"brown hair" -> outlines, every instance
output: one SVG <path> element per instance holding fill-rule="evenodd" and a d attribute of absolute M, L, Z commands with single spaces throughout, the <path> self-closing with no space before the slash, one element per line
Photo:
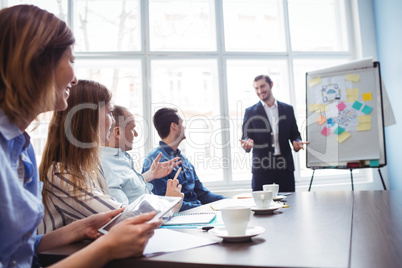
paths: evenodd
<path fill-rule="evenodd" d="M 154 114 L 153 118 L 153 122 L 156 129 L 161 139 L 163 139 L 167 137 L 170 133 L 170 126 L 172 122 L 179 124 L 179 117 L 177 114 L 178 110 L 173 108 L 161 108 Z"/>
<path fill-rule="evenodd" d="M 41 112 L 45 110 L 54 110 L 55 90 L 54 71 L 61 57 L 68 47 L 74 44 L 75 40 L 71 31 L 64 22 L 59 19 L 54 15 L 37 7 L 30 5 L 19 5 L 0 10 L 0 107 L 7 116 L 11 123 L 21 122 L 29 124 L 32 119 L 32 115 L 36 116 Z"/>
<path fill-rule="evenodd" d="M 68 103 L 68 108 L 63 111 L 54 112 L 49 126 L 48 137 L 43 153 L 42 160 L 39 169 L 40 180 L 44 183 L 43 194 L 43 199 L 46 203 L 47 192 L 53 183 L 53 176 L 47 177 L 49 169 L 53 168 L 58 162 L 60 166 L 59 170 L 64 171 L 72 175 L 74 179 L 73 183 L 80 187 L 86 188 L 87 182 L 85 178 L 88 173 L 98 170 L 99 164 L 98 148 L 100 139 L 99 136 L 99 112 L 102 107 L 110 103 L 112 96 L 111 92 L 103 85 L 93 81 L 79 80 L 77 84 L 71 88 Z"/>
<path fill-rule="evenodd" d="M 265 80 L 269 85 L 271 85 L 272 81 L 270 77 L 267 75 L 259 75 L 254 78 L 254 82 L 256 82 L 262 79 L 266 79 Z"/>

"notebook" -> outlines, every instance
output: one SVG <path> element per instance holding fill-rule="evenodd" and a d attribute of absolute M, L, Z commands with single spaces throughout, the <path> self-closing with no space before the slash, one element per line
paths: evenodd
<path fill-rule="evenodd" d="M 216 216 L 217 215 L 213 212 L 202 212 L 202 213 L 182 214 L 176 214 L 168 221 L 162 224 L 165 225 L 179 225 L 184 224 L 182 225 L 189 224 L 207 224 L 211 222 Z"/>

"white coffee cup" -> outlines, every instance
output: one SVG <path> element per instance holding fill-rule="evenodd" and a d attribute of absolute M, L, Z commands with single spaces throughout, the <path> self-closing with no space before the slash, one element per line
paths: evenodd
<path fill-rule="evenodd" d="M 250 208 L 245 206 L 230 206 L 221 208 L 222 218 L 227 231 L 229 236 L 244 236 L 246 233 L 247 226 L 253 214 Z"/>
<path fill-rule="evenodd" d="M 273 193 L 270 191 L 254 191 L 252 192 L 253 198 L 257 208 L 269 208 L 271 204 Z"/>
<path fill-rule="evenodd" d="M 267 184 L 263 185 L 263 191 L 271 191 L 272 193 L 272 198 L 276 198 L 279 190 L 279 185 L 277 184 Z"/>

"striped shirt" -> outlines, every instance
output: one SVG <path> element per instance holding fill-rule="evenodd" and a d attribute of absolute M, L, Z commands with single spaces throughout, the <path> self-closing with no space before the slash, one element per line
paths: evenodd
<path fill-rule="evenodd" d="M 49 169 L 48 178 L 53 177 L 53 184 L 50 184 L 47 189 L 47 199 L 45 205 L 45 215 L 42 222 L 38 228 L 38 234 L 45 234 L 68 224 L 76 220 L 85 218 L 91 215 L 116 209 L 123 206 L 109 195 L 109 190 L 106 182 L 100 170 L 96 171 L 96 179 L 92 179 L 87 175 L 87 183 L 88 187 L 84 188 L 80 187 L 73 183 L 72 175 L 65 170 L 61 172 L 59 163 Z"/>

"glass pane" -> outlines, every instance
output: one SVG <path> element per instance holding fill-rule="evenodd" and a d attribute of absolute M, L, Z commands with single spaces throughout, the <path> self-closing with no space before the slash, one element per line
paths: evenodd
<path fill-rule="evenodd" d="M 242 126 L 244 113 L 245 109 L 257 103 L 259 99 L 255 92 L 253 85 L 254 78 L 258 75 L 262 74 L 266 74 L 270 76 L 273 82 L 272 93 L 277 100 L 290 104 L 290 93 L 288 77 L 289 77 L 287 63 L 285 60 L 227 60 L 227 79 L 228 91 L 229 115 L 231 119 L 230 130 L 230 140 L 232 163 L 232 172 L 234 181 L 243 180 L 251 180 L 251 153 L 246 153 L 241 146 L 239 140 L 242 135 Z"/>
<path fill-rule="evenodd" d="M 58 17 L 59 18 L 67 22 L 68 9 L 67 6 L 68 1 L 66 0 L 14 0 L 8 0 L 7 2 L 6 0 L 7 6 L 11 6 L 23 4 L 29 4 L 37 6 L 52 13 Z"/>
<path fill-rule="evenodd" d="M 150 26 L 150 47 L 151 51 L 216 51 L 215 11 L 214 0 L 149 0 Z"/>
<path fill-rule="evenodd" d="M 292 49 L 299 51 L 348 51 L 348 43 L 346 21 L 344 1 L 342 0 L 288 0 L 289 6 L 289 14 Z"/>
<path fill-rule="evenodd" d="M 141 60 L 77 60 L 75 66 L 77 79 L 94 80 L 107 86 L 113 93 L 112 103 L 126 107 L 127 107 L 134 116 L 136 121 L 136 131 L 138 132 L 138 136 L 134 140 L 133 150 L 129 152 L 134 158 L 136 170 L 140 172 L 142 169 L 142 163 L 144 156 L 144 145 L 147 141 L 148 137 L 144 137 L 144 128 L 148 128 L 148 125 L 144 125 L 147 121 L 143 119 L 142 92 L 142 77 Z"/>
<path fill-rule="evenodd" d="M 77 40 L 76 42 L 75 51 L 82 52 L 115 51 L 141 51 L 140 7 L 139 0 L 105 0 L 93 1 L 75 0 L 74 27 L 75 36 Z"/>
<path fill-rule="evenodd" d="M 324 68 L 341 64 L 345 63 L 349 60 L 345 58 L 338 58 L 336 59 L 300 59 L 294 60 L 294 71 L 295 91 L 295 95 L 296 103 L 294 109 L 295 109 L 296 119 L 298 123 L 299 130 L 302 136 L 302 139 L 305 140 L 306 128 L 306 72 L 308 72 Z M 312 173 L 311 169 L 306 168 L 306 158 L 305 153 L 301 154 L 297 154 L 299 162 L 300 176 L 310 178 Z M 342 175 L 343 173 L 338 170 L 331 170 L 320 171 L 318 175 Z"/>
<path fill-rule="evenodd" d="M 225 162 L 222 158 L 222 133 L 220 113 L 220 107 L 217 64 L 216 60 L 156 60 L 151 62 L 152 104 L 152 116 L 159 109 L 163 107 L 168 107 L 177 108 L 181 117 L 183 118 L 186 129 L 186 139 L 179 146 L 180 150 L 187 156 L 194 166 L 199 177 L 202 182 L 211 181 L 223 181 L 223 170 Z M 152 147 L 158 147 L 160 139 L 156 131 L 154 131 Z"/>
<path fill-rule="evenodd" d="M 252 0 L 248 1 L 236 0 L 223 0 L 224 26 L 226 51 L 231 51 L 285 51 L 286 49 L 282 2 L 281 0 Z"/>

